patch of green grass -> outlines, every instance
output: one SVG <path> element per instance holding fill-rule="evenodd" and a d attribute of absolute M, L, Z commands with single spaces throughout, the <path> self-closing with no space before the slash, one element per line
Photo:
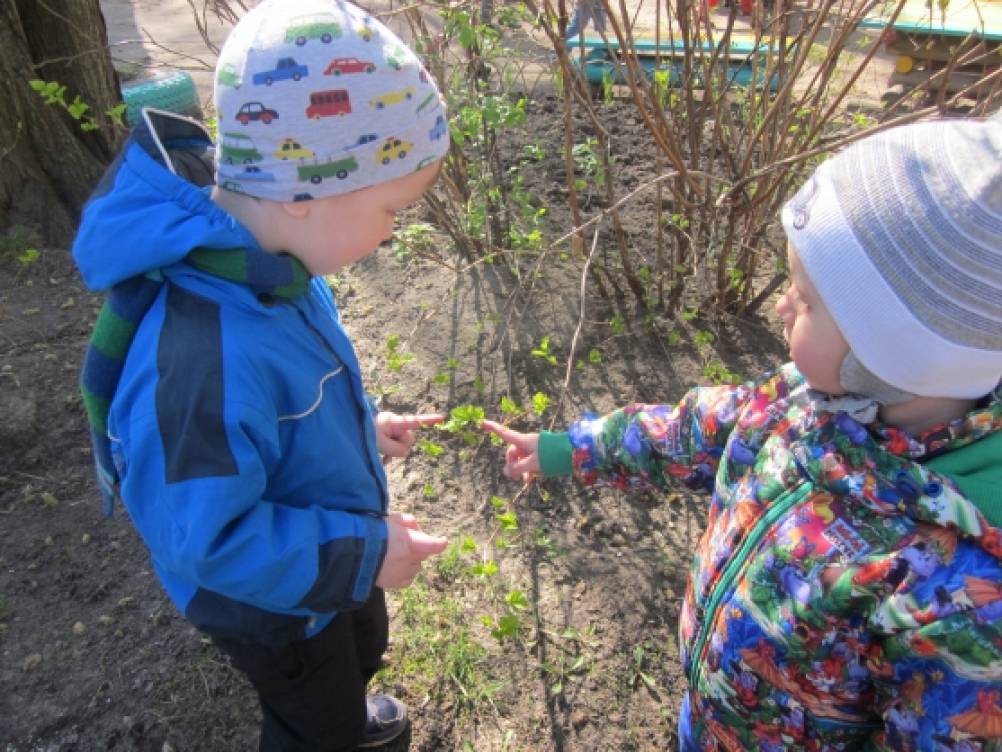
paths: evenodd
<path fill-rule="evenodd" d="M 471 536 L 465 536 L 462 540 L 451 543 L 442 554 L 434 559 L 434 564 L 436 572 L 440 578 L 451 584 L 459 580 L 467 569 L 468 565 L 463 559 L 461 554 L 476 551 L 476 545 Z"/>
<path fill-rule="evenodd" d="M 401 683 L 416 695 L 426 694 L 434 700 L 446 700 L 453 703 L 459 716 L 474 714 L 484 705 L 490 703 L 505 683 L 495 675 L 487 649 L 479 643 L 466 625 L 468 618 L 461 603 L 448 594 L 433 593 L 424 580 L 419 578 L 409 587 L 397 593 L 397 620 L 394 626 L 394 640 L 399 647 L 394 651 L 393 659 L 378 675 L 378 680 L 388 684 Z M 438 567 L 458 567 L 460 548 L 457 544 L 443 554 Z M 450 556 L 454 557 L 453 565 L 446 563 Z"/>

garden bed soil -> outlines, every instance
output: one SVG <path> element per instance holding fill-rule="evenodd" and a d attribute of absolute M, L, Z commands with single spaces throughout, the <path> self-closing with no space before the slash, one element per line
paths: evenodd
<path fill-rule="evenodd" d="M 414 721 L 411 750 L 664 750 L 674 748 L 676 715 L 684 683 L 678 660 L 675 625 L 692 549 L 703 527 L 705 500 L 688 496 L 585 491 L 568 482 L 546 481 L 524 489 L 500 477 L 502 449 L 484 441 L 469 446 L 456 435 L 425 432 L 447 450 L 435 459 L 421 452 L 387 466 L 394 507 L 415 514 L 425 529 L 464 542 L 448 566 L 427 565 L 416 591 L 391 595 L 394 641 L 377 685 L 407 701 Z M 85 418 L 77 390 L 78 370 L 100 299 L 82 289 L 67 251 L 51 249 L 26 266 L 8 255 L 0 263 L 0 642 L 0 751 L 118 750 L 244 752 L 254 748 L 259 711 L 249 687 L 207 640 L 181 619 L 162 591 L 124 510 L 105 520 L 95 486 Z M 387 248 L 334 278 L 333 287 L 372 391 L 382 395 L 384 407 L 399 412 L 446 411 L 460 404 L 481 405 L 495 419 L 502 395 L 524 407 L 540 392 L 552 399 L 542 419 L 529 413 L 509 420 L 526 431 L 634 401 L 674 401 L 701 378 L 706 356 L 689 343 L 696 327 L 714 332 L 711 356 L 746 378 L 782 361 L 784 348 L 774 328 L 756 319 L 679 322 L 638 311 L 626 294 L 607 301 L 590 294 L 575 359 L 595 350 L 601 355 L 574 369 L 561 405 L 567 355 L 580 317 L 580 263 L 555 252 L 519 287 L 501 264 L 475 266 L 460 273 L 427 261 L 400 262 Z M 552 206 L 565 206 L 557 125 L 533 131 L 544 141 L 552 140 L 549 162 L 527 171 L 527 189 Z M 438 635 L 448 640 L 462 629 L 479 647 L 463 676 L 419 668 Z M 622 217 L 629 244 L 640 251 L 650 246 L 651 209 L 640 202 Z M 618 174 L 628 182 L 650 167 L 643 153 L 624 148 Z M 414 357 L 397 372 L 387 368 L 387 340 L 399 336 L 398 352 Z M 499 641 L 492 633 L 509 609 L 517 616 L 517 634 Z M 559 365 L 530 354 L 547 335 Z M 417 607 L 432 615 L 431 625 L 408 621 Z M 514 512 L 518 528 L 506 531 L 498 514 Z M 548 233 L 553 238 L 568 219 L 554 213 Z M 525 608 L 505 603 L 512 590 L 525 594 Z M 556 103 L 545 99 L 529 106 L 537 116 Z M 629 123 L 619 122 L 617 138 L 631 139 Z M 674 325 L 682 341 L 670 346 L 665 335 Z M 496 562 L 498 573 L 483 575 L 484 561 Z M 614 247 L 604 231 L 599 244 Z"/>

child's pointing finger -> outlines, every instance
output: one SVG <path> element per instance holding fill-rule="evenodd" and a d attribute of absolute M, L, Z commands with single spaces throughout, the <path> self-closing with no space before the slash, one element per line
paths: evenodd
<path fill-rule="evenodd" d="M 447 417 L 442 414 L 421 414 L 419 415 L 414 415 L 402 416 L 405 420 L 409 422 L 408 428 L 419 428 L 431 426 L 443 422 Z"/>
<path fill-rule="evenodd" d="M 504 474 L 509 478 L 527 480 L 540 471 L 540 460 L 538 452 L 539 434 L 535 433 L 523 433 L 511 430 L 493 421 L 483 421 L 484 429 L 502 439 L 508 446 L 506 450 Z"/>
<path fill-rule="evenodd" d="M 482 427 L 489 432 L 499 437 L 504 442 L 524 451 L 530 451 L 535 449 L 538 440 L 536 434 L 527 434 L 518 432 L 510 429 L 496 422 L 485 419 L 482 423 Z"/>

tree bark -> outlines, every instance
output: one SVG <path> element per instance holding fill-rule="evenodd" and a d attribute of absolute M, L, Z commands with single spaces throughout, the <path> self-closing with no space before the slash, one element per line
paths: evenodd
<path fill-rule="evenodd" d="M 19 226 L 33 229 L 48 246 L 69 247 L 84 203 L 115 154 L 125 134 L 104 113 L 121 101 L 120 86 L 109 55 L 105 23 L 97 0 L 0 0 L 0 99 L 5 105 L 0 110 L 0 236 Z M 66 85 L 65 102 L 70 103 L 78 95 L 90 108 L 85 115 L 93 118 L 98 128 L 87 132 L 61 105 L 49 104 L 28 84 L 34 78 Z"/>

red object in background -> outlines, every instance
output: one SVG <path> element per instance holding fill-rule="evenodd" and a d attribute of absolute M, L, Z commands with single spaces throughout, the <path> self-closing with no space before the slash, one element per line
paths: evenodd
<path fill-rule="evenodd" d="M 739 8 L 742 15 L 751 15 L 753 8 L 753 0 L 739 0 Z M 720 0 L 705 0 L 705 7 L 711 10 L 719 6 Z"/>

